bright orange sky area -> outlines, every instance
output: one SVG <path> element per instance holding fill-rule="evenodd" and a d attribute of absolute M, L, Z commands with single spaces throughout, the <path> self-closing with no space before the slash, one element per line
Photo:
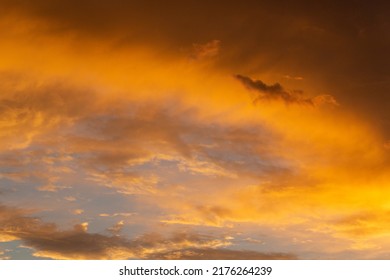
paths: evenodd
<path fill-rule="evenodd" d="M 147 3 L 143 1 L 68 1 L 62 0 L 12 1 L 0 0 L 0 259 L 357 259 L 390 259 L 390 159 L 389 70 L 390 24 L 387 4 L 353 1 L 322 4 L 303 1 L 291 5 L 286 1 L 251 1 L 211 4 L 207 1 L 175 1 Z"/>

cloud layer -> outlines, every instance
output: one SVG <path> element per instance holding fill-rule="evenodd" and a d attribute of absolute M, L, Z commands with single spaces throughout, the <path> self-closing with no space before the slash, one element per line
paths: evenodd
<path fill-rule="evenodd" d="M 47 1 L 16 1 L 0 0 L 0 54 L 0 169 L 1 231 L 0 258 L 120 259 L 124 258 L 207 259 L 385 258 L 390 248 L 388 225 L 388 187 L 390 180 L 388 94 L 389 86 L 387 60 L 389 22 L 385 3 L 374 5 L 360 2 L 351 13 L 350 4 L 334 3 L 297 3 L 292 7 L 273 1 L 216 4 L 196 1 L 145 4 L 141 1 Z"/>
<path fill-rule="evenodd" d="M 110 236 L 99 234 L 92 234 L 87 232 L 86 224 L 75 225 L 72 230 L 60 230 L 55 224 L 43 222 L 36 218 L 25 216 L 25 211 L 0 205 L 1 220 L 0 235 L 2 241 L 21 240 L 24 246 L 34 250 L 33 255 L 37 257 L 60 259 L 141 259 L 145 258 L 152 259 L 175 259 L 179 258 L 190 259 L 233 259 L 238 257 L 245 259 L 287 259 L 295 257 L 287 254 L 265 254 L 256 252 L 225 250 L 217 249 L 230 245 L 229 241 L 225 239 L 214 239 L 208 236 L 184 233 L 177 233 L 167 237 L 155 233 L 145 234 L 133 240 L 130 240 L 115 234 Z"/>

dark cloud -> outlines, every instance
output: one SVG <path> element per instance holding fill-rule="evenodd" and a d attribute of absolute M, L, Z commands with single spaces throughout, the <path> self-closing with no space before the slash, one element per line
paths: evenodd
<path fill-rule="evenodd" d="M 288 95 L 288 94 L 279 83 L 276 83 L 272 85 L 267 85 L 260 80 L 252 80 L 251 78 L 237 74 L 237 75 L 234 76 L 239 80 L 246 86 L 250 89 L 254 89 L 273 95 L 280 95 L 281 97 L 288 98 L 284 95 Z"/>
<path fill-rule="evenodd" d="M 193 234 L 184 232 L 176 233 L 169 236 L 163 236 L 157 233 L 145 234 L 133 240 L 126 239 L 118 234 L 123 226 L 121 222 L 108 229 L 113 235 L 104 235 L 96 233 L 88 233 L 84 224 L 76 225 L 70 230 L 62 230 L 52 223 L 46 223 L 39 219 L 28 215 L 30 211 L 0 205 L 0 236 L 4 241 L 4 237 L 21 240 L 24 245 L 33 249 L 36 256 L 63 259 L 144 259 L 229 259 L 260 259 L 267 260 L 298 259 L 295 255 L 283 253 L 266 253 L 253 251 L 220 249 L 230 244 L 224 238 L 216 239 L 206 235 Z"/>
<path fill-rule="evenodd" d="M 113 37 L 119 38 L 117 46 L 127 46 L 131 44 L 148 44 L 157 48 L 158 52 L 177 56 L 181 49 L 189 49 L 194 42 L 203 43 L 217 39 L 223 41 L 224 51 L 218 58 L 219 65 L 230 70 L 252 75 L 265 72 L 274 72 L 280 75 L 287 73 L 299 73 L 309 82 L 325 92 L 331 92 L 340 103 L 371 118 L 388 134 L 390 123 L 388 115 L 389 100 L 389 59 L 386 53 L 390 46 L 389 25 L 389 10 L 387 1 L 378 1 L 373 5 L 366 1 L 356 0 L 343 3 L 339 1 L 314 2 L 310 1 L 300 1 L 291 6 L 290 1 L 255 1 L 249 0 L 242 3 L 230 2 L 221 5 L 207 1 L 170 1 L 163 5 L 154 1 L 146 5 L 141 1 L 74 1 L 56 0 L 18 1 L 2 0 L 0 12 L 9 15 L 14 13 L 46 23 L 48 30 L 36 30 L 37 33 L 46 33 L 57 36 L 72 33 L 78 34 L 77 39 L 93 38 L 99 41 L 109 41 Z M 310 88 L 304 92 L 312 92 Z"/>
<path fill-rule="evenodd" d="M 266 84 L 260 80 L 253 80 L 248 77 L 240 75 L 234 76 L 248 88 L 248 89 L 257 91 L 257 94 L 254 96 L 253 101 L 255 103 L 262 100 L 282 100 L 287 103 L 290 104 L 314 105 L 313 101 L 307 98 L 303 98 L 299 93 L 295 92 L 288 92 L 278 83 L 271 85 Z"/>
<path fill-rule="evenodd" d="M 79 178 L 87 179 L 95 184 L 115 189 L 119 192 L 129 194 L 152 193 L 159 181 L 157 163 L 160 154 L 183 171 L 201 173 L 206 176 L 250 176 L 255 178 L 280 174 L 288 175 L 290 167 L 285 164 L 281 164 L 280 155 L 274 153 L 275 147 L 268 140 L 276 136 L 260 125 L 236 126 L 228 127 L 220 123 L 205 123 L 198 119 L 198 113 L 194 108 L 167 99 L 164 103 L 126 101 L 119 97 L 108 102 L 101 102 L 105 99 L 98 93 L 91 89 L 68 85 L 65 80 L 38 82 L 33 77 L 12 72 L 4 72 L 0 77 L 3 82 L 0 87 L 5 93 L 0 101 L 1 108 L 0 115 L 15 126 L 7 125 L 0 135 L 0 140 L 4 142 L 3 149 L 12 144 L 18 149 L 3 151 L 0 155 L 0 167 L 5 168 L 2 177 L 15 181 L 32 183 L 35 189 L 46 191 L 56 191 L 64 189 L 69 183 L 63 183 L 70 173 Z M 138 168 L 143 165 L 150 168 Z"/>
<path fill-rule="evenodd" d="M 287 91 L 278 83 L 271 85 L 266 84 L 260 80 L 254 80 L 246 76 L 240 75 L 238 74 L 234 76 L 250 90 L 254 90 L 257 92 L 253 98 L 253 102 L 255 103 L 262 100 L 282 100 L 288 104 L 297 104 L 314 106 L 329 103 L 329 104 L 338 105 L 336 101 L 332 96 L 328 95 L 320 95 L 312 98 L 308 98 L 303 96 L 303 92 L 300 90 Z"/>
<path fill-rule="evenodd" d="M 8 240 L 19 239 L 24 245 L 33 248 L 36 256 L 63 259 L 110 259 L 147 258 L 157 251 L 161 254 L 161 258 L 165 258 L 163 253 L 188 248 L 211 248 L 228 245 L 223 239 L 215 239 L 209 236 L 185 233 L 176 233 L 170 236 L 166 237 L 159 234 L 145 234 L 135 239 L 131 240 L 121 237 L 117 235 L 120 229 L 117 225 L 114 228 L 115 234 L 110 236 L 94 233 L 87 233 L 85 224 L 75 225 L 73 229 L 69 230 L 62 230 L 58 228 L 56 224 L 44 222 L 40 219 L 28 216 L 28 211 L 0 205 L 0 236 L 2 240 Z"/>
<path fill-rule="evenodd" d="M 67 129 L 71 123 L 81 117 L 89 114 L 92 110 L 96 110 L 94 103 L 96 99 L 95 92 L 86 89 L 81 87 L 76 87 L 62 81 L 54 80 L 39 81 L 26 73 L 10 72 L 0 72 L 0 90 L 2 93 L 0 99 L 0 134 L 1 149 L 8 149 L 12 150 L 26 148 L 35 140 L 50 133 L 57 132 L 50 141 L 57 141 L 61 136 L 59 132 Z"/>

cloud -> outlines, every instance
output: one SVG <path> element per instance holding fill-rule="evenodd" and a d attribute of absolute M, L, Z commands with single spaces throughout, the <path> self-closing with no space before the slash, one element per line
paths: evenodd
<path fill-rule="evenodd" d="M 351 22 L 362 21 L 348 14 L 349 5 L 341 5 L 340 10 L 296 6 L 287 16 L 278 4 L 263 2 L 254 4 L 183 3 L 176 1 L 162 5 L 150 4 L 146 10 L 142 3 L 117 1 L 107 3 L 92 1 L 0 1 L 0 18 L 1 52 L 0 104 L 0 148 L 1 186 L 14 191 L 7 198 L 10 204 L 44 208 L 45 216 L 57 222 L 51 230 L 42 230 L 50 225 L 39 220 L 35 230 L 47 233 L 52 243 L 40 239 L 30 246 L 38 249 L 37 255 L 65 258 L 96 257 L 73 248 L 68 253 L 58 243 L 92 238 L 84 222 L 66 231 L 65 226 L 85 216 L 74 216 L 69 209 L 85 209 L 89 218 L 104 213 L 138 212 L 136 217 L 128 218 L 122 231 L 114 233 L 119 217 L 88 220 L 90 229 L 113 227 L 113 235 L 126 234 L 133 218 L 139 223 L 134 230 L 138 233 L 146 227 L 162 232 L 184 227 L 222 233 L 243 227 L 254 236 L 273 227 L 275 239 L 266 251 L 271 253 L 292 245 L 294 252 L 310 251 L 320 255 L 329 250 L 337 251 L 349 246 L 353 239 L 382 238 L 374 244 L 388 250 L 378 221 L 387 205 L 388 157 L 383 148 L 382 133 L 370 123 L 362 108 L 384 109 L 379 122 L 384 123 L 388 112 L 385 87 L 370 83 L 363 89 L 363 84 L 372 80 L 386 80 L 384 54 L 380 49 L 387 50 L 382 40 L 373 38 L 374 25 L 382 26 L 382 36 L 388 29 L 380 16 L 366 30 L 365 37 L 353 42 Z M 96 234 L 94 238 L 104 246 L 96 251 L 97 258 L 144 257 L 154 253 L 181 252 L 171 235 L 160 236 L 153 246 L 138 246 L 134 239 Z M 226 73 L 254 73 L 270 81 L 280 78 L 283 73 L 301 73 L 305 78 L 305 92 L 314 93 L 309 96 L 298 90 L 289 90 L 287 85 L 271 84 L 240 75 L 233 79 Z M 338 103 L 331 95 L 312 96 L 319 92 L 333 92 L 349 103 L 347 110 L 308 110 L 304 107 Z M 357 226 L 341 223 L 336 227 L 340 213 L 363 211 L 379 213 L 355 222 Z M 241 97 L 247 93 L 242 84 L 249 88 L 254 102 L 273 100 L 259 110 Z M 202 237 L 193 247 L 202 245 L 227 244 L 226 239 Z M 188 63 L 188 57 L 176 51 L 192 45 L 192 57 L 201 63 Z M 187 236 L 181 243 L 189 252 L 197 249 L 185 247 L 197 238 Z M 36 233 L 23 227 L 28 242 Z M 2 239 L 11 240 L 22 237 L 3 233 Z M 287 111 L 278 101 L 306 106 L 290 106 Z M 223 44 L 212 41 L 216 33 Z M 325 10 L 336 16 L 330 20 Z M 330 221 L 331 226 L 322 224 L 323 220 Z M 334 246 L 335 237 L 342 240 Z"/>
<path fill-rule="evenodd" d="M 280 155 L 274 153 L 268 139 L 273 137 L 270 131 L 261 126 L 235 124 L 229 125 L 221 121 L 205 122 L 197 107 L 167 98 L 162 102 L 128 100 L 119 95 L 110 98 L 95 89 L 80 86 L 58 78 L 54 81 L 50 79 L 39 82 L 30 76 L 9 72 L 2 76 L 7 94 L 4 100 L 4 119 L 8 121 L 13 120 L 6 112 L 17 110 L 27 111 L 26 120 L 30 119 L 29 115 L 40 114 L 46 121 L 37 125 L 37 132 L 25 144 L 17 149 L 3 151 L 0 155 L 5 168 L 13 167 L 11 171 L 4 172 L 2 177 L 26 184 L 32 184 L 34 189 L 52 195 L 66 193 L 76 184 L 90 184 L 110 188 L 121 194 L 132 195 L 154 195 L 162 184 L 167 186 L 169 179 L 180 183 L 200 175 L 212 178 L 231 178 L 238 180 L 240 176 L 261 177 L 279 173 L 288 173 L 290 167 L 279 163 Z M 3 139 L 7 143 L 15 143 L 32 129 L 30 125 L 23 127 L 16 120 L 12 135 L 15 139 Z M 75 196 L 67 194 L 65 200 Z"/>
<path fill-rule="evenodd" d="M 210 58 L 214 57 L 218 55 L 220 51 L 220 43 L 222 43 L 218 40 L 213 40 L 209 42 L 204 44 L 193 44 L 193 49 L 191 54 L 190 57 L 197 60 L 202 59 Z"/>
<path fill-rule="evenodd" d="M 240 75 L 238 74 L 234 76 L 244 85 L 250 90 L 257 91 L 253 98 L 253 102 L 256 103 L 263 100 L 281 100 L 288 104 L 297 104 L 314 106 L 321 105 L 325 104 L 338 105 L 335 99 L 330 95 L 321 95 L 311 98 L 302 96 L 302 91 L 287 91 L 278 83 L 271 85 L 266 84 L 260 80 L 254 80 L 246 76 Z"/>
<path fill-rule="evenodd" d="M 115 236 L 115 235 L 119 235 L 121 231 L 124 226 L 124 221 L 122 220 L 116 223 L 116 224 L 109 228 L 108 229 L 108 230 L 111 234 Z"/>
<path fill-rule="evenodd" d="M 216 164 L 211 161 L 207 161 L 195 159 L 191 160 L 181 160 L 178 165 L 179 170 L 183 172 L 189 172 L 192 174 L 197 174 L 207 176 L 222 176 L 234 178 L 237 177 L 236 175 L 231 173 L 232 172 L 228 172 L 220 166 Z"/>
<path fill-rule="evenodd" d="M 377 238 L 383 236 L 387 236 L 388 232 L 387 230 L 390 224 L 389 216 L 390 212 L 385 210 L 380 211 L 362 211 L 348 215 L 344 215 L 341 217 L 336 218 L 330 221 L 329 222 L 328 226 L 335 228 L 335 234 L 343 236 L 352 236 L 358 241 L 359 239 L 368 240 L 372 238 Z"/>
<path fill-rule="evenodd" d="M 235 77 L 250 89 L 254 89 L 262 92 L 283 96 L 288 95 L 288 94 L 279 83 L 276 83 L 272 85 L 267 85 L 260 80 L 252 80 L 251 78 L 237 74 Z"/>
<path fill-rule="evenodd" d="M 123 224 L 120 222 L 108 230 L 115 234 L 110 236 L 94 233 L 88 233 L 88 223 L 76 224 L 72 230 L 60 230 L 54 223 L 46 223 L 37 218 L 26 216 L 28 212 L 20 209 L 4 206 L 0 206 L 0 235 L 2 242 L 13 240 L 20 240 L 26 246 L 34 250 L 34 256 L 41 257 L 46 257 L 58 259 L 114 259 L 147 258 L 152 254 L 159 253 L 162 257 L 165 252 L 187 248 L 195 249 L 202 248 L 215 248 L 227 246 L 231 243 L 223 239 L 214 239 L 209 236 L 200 235 L 185 233 L 176 233 L 170 236 L 166 237 L 159 234 L 145 234 L 135 239 L 131 240 L 117 236 Z"/>
<path fill-rule="evenodd" d="M 37 188 L 37 190 L 47 192 L 57 192 L 59 190 L 64 188 L 65 187 L 57 186 L 51 184 L 49 185 L 44 185 Z"/>
<path fill-rule="evenodd" d="M 326 104 L 329 104 L 334 106 L 338 106 L 340 105 L 332 95 L 325 94 L 323 95 L 319 95 L 312 98 L 312 101 L 314 105 L 318 105 L 318 106 Z"/>
<path fill-rule="evenodd" d="M 72 212 L 71 210 L 72 214 L 76 215 L 80 215 L 85 212 L 84 211 L 83 209 L 74 209 Z"/>
<path fill-rule="evenodd" d="M 217 227 L 232 227 L 231 223 L 234 219 L 235 215 L 233 209 L 229 206 L 211 205 L 213 206 L 203 205 L 189 205 L 188 201 L 184 203 L 187 207 L 188 210 L 183 214 L 171 215 L 165 219 L 161 220 L 161 222 L 169 224 L 194 225 L 203 225 Z"/>
<path fill-rule="evenodd" d="M 122 209 L 120 205 L 112 204 L 115 209 L 96 209 L 96 218 L 102 211 L 110 213 L 132 211 L 139 213 L 137 221 L 158 227 L 161 221 L 166 230 L 187 227 L 192 229 L 209 227 L 216 231 L 231 230 L 243 224 L 250 224 L 254 227 L 286 227 L 291 233 L 298 225 L 310 232 L 320 226 L 311 214 L 325 215 L 340 208 L 340 202 L 333 197 L 342 197 L 347 194 L 358 163 L 362 164 L 356 184 L 362 197 L 372 192 L 360 181 L 364 174 L 371 175 L 361 170 L 377 166 L 376 150 L 372 148 L 375 142 L 358 121 L 345 121 L 335 112 L 333 116 L 320 112 L 308 113 L 299 106 L 282 113 L 272 105 L 259 111 L 249 104 L 239 103 L 242 98 L 225 100 L 230 111 L 213 112 L 214 100 L 211 93 L 202 104 L 185 101 L 176 101 L 170 96 L 163 96 L 160 101 L 127 98 L 127 92 L 122 95 L 109 90 L 107 96 L 95 89 L 80 86 L 67 80 L 41 82 L 18 75 L 11 80 L 3 106 L 2 116 L 12 124 L 1 123 L 7 130 L 11 126 L 16 143 L 27 135 L 32 127 L 37 132 L 17 147 L 4 149 L 1 154 L 4 181 L 12 178 L 12 184 L 20 184 L 27 187 L 18 188 L 19 196 L 15 203 L 20 203 L 20 197 L 28 198 L 32 190 L 47 185 L 45 196 L 52 197 L 51 201 L 70 201 L 73 209 L 85 209 L 89 216 L 92 211 L 75 198 L 88 197 L 87 192 L 93 187 L 97 195 L 104 197 L 109 187 L 117 195 L 125 194 L 133 208 Z M 127 219 L 123 227 L 114 219 L 104 219 L 106 233 L 111 231 L 112 235 L 89 233 L 86 225 L 81 223 L 71 230 L 60 229 L 60 225 L 44 223 L 38 220 L 34 231 L 23 228 L 25 235 L 3 231 L 2 240 L 21 240 L 36 251 L 34 255 L 59 258 L 148 258 L 151 254 L 174 252 L 184 249 L 191 251 L 195 248 L 226 246 L 231 242 L 222 238 L 203 237 L 198 240 L 188 237 L 177 243 L 175 237 L 168 235 L 160 236 L 154 245 L 146 246 L 124 236 L 131 221 Z M 261 88 L 253 91 L 282 100 L 286 91 L 280 84 L 270 85 L 247 78 L 251 85 Z M 94 248 L 89 254 L 86 248 L 65 250 L 61 244 L 73 243 L 78 244 L 85 242 Z M 48 125 L 42 121 L 33 126 L 27 116 L 37 114 L 52 122 Z M 39 198 L 30 199 L 30 203 L 43 207 L 64 209 L 64 205 L 40 205 L 42 193 Z M 343 230 L 335 227 L 325 237 L 331 239 Z M 355 209 L 358 204 L 352 199 L 341 202 Z M 7 143 L 13 142 L 8 133 L 3 140 Z M 97 246 L 89 239 L 95 239 L 105 245 Z M 321 102 L 322 97 L 310 99 L 312 103 Z M 312 245 L 300 243 L 301 249 Z M 42 236 L 49 236 L 50 242 L 43 240 Z M 299 96 L 303 93 L 293 92 L 291 96 Z M 72 189 L 56 188 L 69 185 Z M 82 93 L 82 99 L 72 97 Z M 234 81 L 240 94 L 240 85 Z M 151 216 L 148 211 L 159 214 Z M 28 123 L 18 122 L 20 118 Z M 139 208 L 148 209 L 143 213 Z"/>
<path fill-rule="evenodd" d="M 305 213 L 306 209 L 312 207 L 314 202 L 304 198 L 305 187 L 294 187 L 297 182 L 300 183 L 301 179 L 292 177 L 290 181 L 286 185 L 280 186 L 277 185 L 277 179 L 269 184 L 250 185 L 240 184 L 235 182 L 230 185 L 226 184 L 220 189 L 210 190 L 205 188 L 206 193 L 192 193 L 190 189 L 179 189 L 180 193 L 170 192 L 168 197 L 175 197 L 175 201 L 165 205 L 164 193 L 161 198 L 156 198 L 163 209 L 169 209 L 169 214 L 160 221 L 169 224 L 206 226 L 220 228 L 234 228 L 242 223 L 247 223 L 267 225 L 292 226 L 301 224 L 311 219 L 310 215 Z M 223 189 L 223 193 L 219 190 Z"/>
<path fill-rule="evenodd" d="M 62 82 L 57 79 L 42 81 L 38 81 L 34 75 L 30 75 L 22 72 L 8 71 L 0 71 L 0 79 L 1 83 L 0 88 L 4 93 L 0 102 L 0 114 L 5 115 L 17 112 L 32 113 L 41 113 L 48 117 L 60 116 L 75 117 L 87 114 L 90 108 L 94 108 L 94 102 L 97 97 L 96 93 L 87 88 L 83 88 L 72 86 L 68 83 Z M 22 121 L 25 116 L 24 114 L 17 114 Z M 86 107 L 87 103 L 90 106 Z"/>
<path fill-rule="evenodd" d="M 154 254 L 149 257 L 151 259 L 161 259 L 202 260 L 294 260 L 298 258 L 294 254 L 278 253 L 267 253 L 251 251 L 241 250 L 217 249 L 185 249 L 187 250 L 173 251 L 162 254 Z"/>
<path fill-rule="evenodd" d="M 387 112 L 387 102 L 378 102 L 388 91 L 386 64 L 383 60 L 388 44 L 387 36 L 388 24 L 385 19 L 386 3 L 379 3 L 374 7 L 366 4 L 360 5 L 356 13 L 352 13 L 347 5 L 339 5 L 335 10 L 333 4 L 319 6 L 299 4 L 287 15 L 283 13 L 283 4 L 271 1 L 251 2 L 251 5 L 232 3 L 222 7 L 214 3 L 206 2 L 200 5 L 195 1 L 184 4 L 177 0 L 162 6 L 156 3 L 145 9 L 142 3 L 125 3 L 121 0 L 97 4 L 89 0 L 82 3 L 61 0 L 54 2 L 44 0 L 34 1 L 34 5 L 28 1 L 10 1 L 2 0 L 1 4 L 3 14 L 18 15 L 11 26 L 24 29 L 22 25 L 33 26 L 24 22 L 32 19 L 44 23 L 46 28 L 37 28 L 38 32 L 25 36 L 24 44 L 16 43 L 23 48 L 32 39 L 43 35 L 53 38 L 75 37 L 75 41 L 81 44 L 74 49 L 82 49 L 82 45 L 91 50 L 100 48 L 103 43 L 110 42 L 114 53 L 123 46 L 145 45 L 150 49 L 157 50 L 160 55 L 177 56 L 177 49 L 192 44 L 195 37 L 197 42 L 208 42 L 218 34 L 218 38 L 224 43 L 224 53 L 230 53 L 224 59 L 222 67 L 234 69 L 240 73 L 261 73 L 272 74 L 276 72 L 287 73 L 300 73 L 324 92 L 337 92 L 338 99 L 353 102 L 355 110 L 362 110 L 381 119 L 386 118 Z M 383 80 L 385 83 L 369 89 L 361 85 Z M 370 21 L 367 14 L 377 14 L 382 15 Z M 93 45 L 84 44 L 86 38 L 93 41 Z M 61 62 L 57 56 L 48 60 Z M 326 16 L 327 12 L 333 15 L 333 20 Z M 87 57 L 82 57 L 78 59 L 81 63 Z M 112 37 L 116 38 L 118 42 L 112 43 Z M 367 96 L 367 89 L 373 94 Z M 217 19 L 214 14 L 221 14 Z M 105 65 L 110 60 L 104 59 Z M 75 4 L 79 10 L 74 11 Z M 91 15 L 87 20 L 85 14 Z M 340 25 L 346 28 L 335 28 Z M 48 44 L 51 50 L 54 45 Z M 4 32 L 11 28 L 3 28 Z M 68 67 L 74 70 L 78 67 Z M 325 81 L 335 81 L 330 84 Z M 377 98 L 371 98 L 374 93 Z M 42 44 L 37 46 L 45 48 Z M 30 52 L 26 54 L 31 57 Z"/>
<path fill-rule="evenodd" d="M 98 215 L 101 217 L 118 217 L 116 216 L 124 217 L 128 217 L 132 216 L 137 215 L 137 213 L 133 213 L 129 212 L 131 213 L 112 213 L 114 214 L 102 213 Z"/>
<path fill-rule="evenodd" d="M 0 260 L 6 260 L 10 259 L 10 256 L 7 256 L 8 250 L 2 251 L 4 250 L 0 250 Z"/>
<path fill-rule="evenodd" d="M 296 80 L 300 81 L 304 79 L 304 78 L 300 76 L 295 76 L 285 75 L 282 77 L 290 80 Z"/>
<path fill-rule="evenodd" d="M 137 175 L 131 172 L 119 171 L 109 172 L 90 172 L 88 179 L 91 181 L 103 186 L 114 189 L 120 193 L 129 195 L 134 194 L 151 194 L 156 192 L 156 186 L 158 182 L 158 176 L 151 176 L 149 177 L 145 176 Z"/>

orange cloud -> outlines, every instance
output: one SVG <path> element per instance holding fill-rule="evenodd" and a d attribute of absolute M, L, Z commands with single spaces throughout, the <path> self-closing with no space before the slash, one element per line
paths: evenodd
<path fill-rule="evenodd" d="M 209 42 L 204 44 L 193 44 L 193 50 L 191 56 L 191 58 L 196 59 L 201 59 L 210 58 L 215 56 L 219 54 L 220 48 L 220 41 L 218 40 L 213 40 Z"/>
<path fill-rule="evenodd" d="M 104 197 L 106 190 L 121 196 L 137 209 L 99 209 L 95 211 L 108 219 L 133 210 L 145 224 L 175 229 L 184 226 L 195 230 L 207 228 L 217 236 L 220 231 L 230 231 L 244 224 L 256 232 L 280 228 L 279 239 L 294 244 L 297 254 L 315 250 L 319 256 L 334 253 L 365 251 L 376 258 L 388 249 L 388 221 L 384 217 L 388 214 L 387 189 L 389 182 L 389 156 L 382 132 L 349 105 L 335 106 L 340 98 L 320 93 L 329 91 L 320 85 L 309 85 L 316 89 L 310 97 L 299 91 L 288 91 L 280 83 L 269 84 L 240 75 L 233 79 L 232 74 L 250 72 L 252 77 L 262 75 L 269 81 L 281 75 L 250 65 L 234 70 L 235 63 L 222 62 L 222 55 L 232 55 L 231 50 L 222 53 L 219 40 L 193 45 L 192 56 L 199 60 L 221 56 L 221 61 L 211 60 L 207 63 L 189 63 L 187 55 L 159 45 L 127 41 L 116 32 L 106 38 L 77 14 L 73 20 L 68 11 L 55 10 L 58 18 L 44 12 L 49 2 L 40 1 L 35 7 L 25 2 L 14 7 L 14 12 L 0 20 L 1 51 L 0 68 L 0 162 L 2 183 L 15 192 L 13 204 L 18 204 L 17 196 L 27 199 L 36 192 L 65 203 L 71 202 L 76 214 L 81 213 L 79 194 L 91 186 Z M 117 220 L 111 228 L 112 236 L 89 232 L 86 223 L 70 230 L 29 217 L 19 210 L 3 208 L 1 241 L 20 239 L 35 250 L 36 256 L 71 259 L 88 258 L 203 258 L 208 256 L 219 258 L 295 258 L 295 254 L 278 254 L 222 249 L 233 242 L 222 238 L 181 235 L 166 238 L 145 235 L 134 241 L 118 235 L 126 233 L 126 225 Z M 272 59 L 255 57 L 252 63 L 257 65 Z M 30 204 L 40 206 L 43 200 L 33 197 Z M 122 26 L 123 18 L 108 25 Z M 255 107 L 248 96 L 248 88 L 252 91 Z M 99 17 L 104 9 L 94 6 Z M 283 103 L 307 105 L 311 106 L 287 106 Z M 284 102 L 257 102 L 266 99 Z M 96 37 L 89 33 L 90 28 L 97 32 Z M 371 250 L 377 248 L 376 256 Z"/>

